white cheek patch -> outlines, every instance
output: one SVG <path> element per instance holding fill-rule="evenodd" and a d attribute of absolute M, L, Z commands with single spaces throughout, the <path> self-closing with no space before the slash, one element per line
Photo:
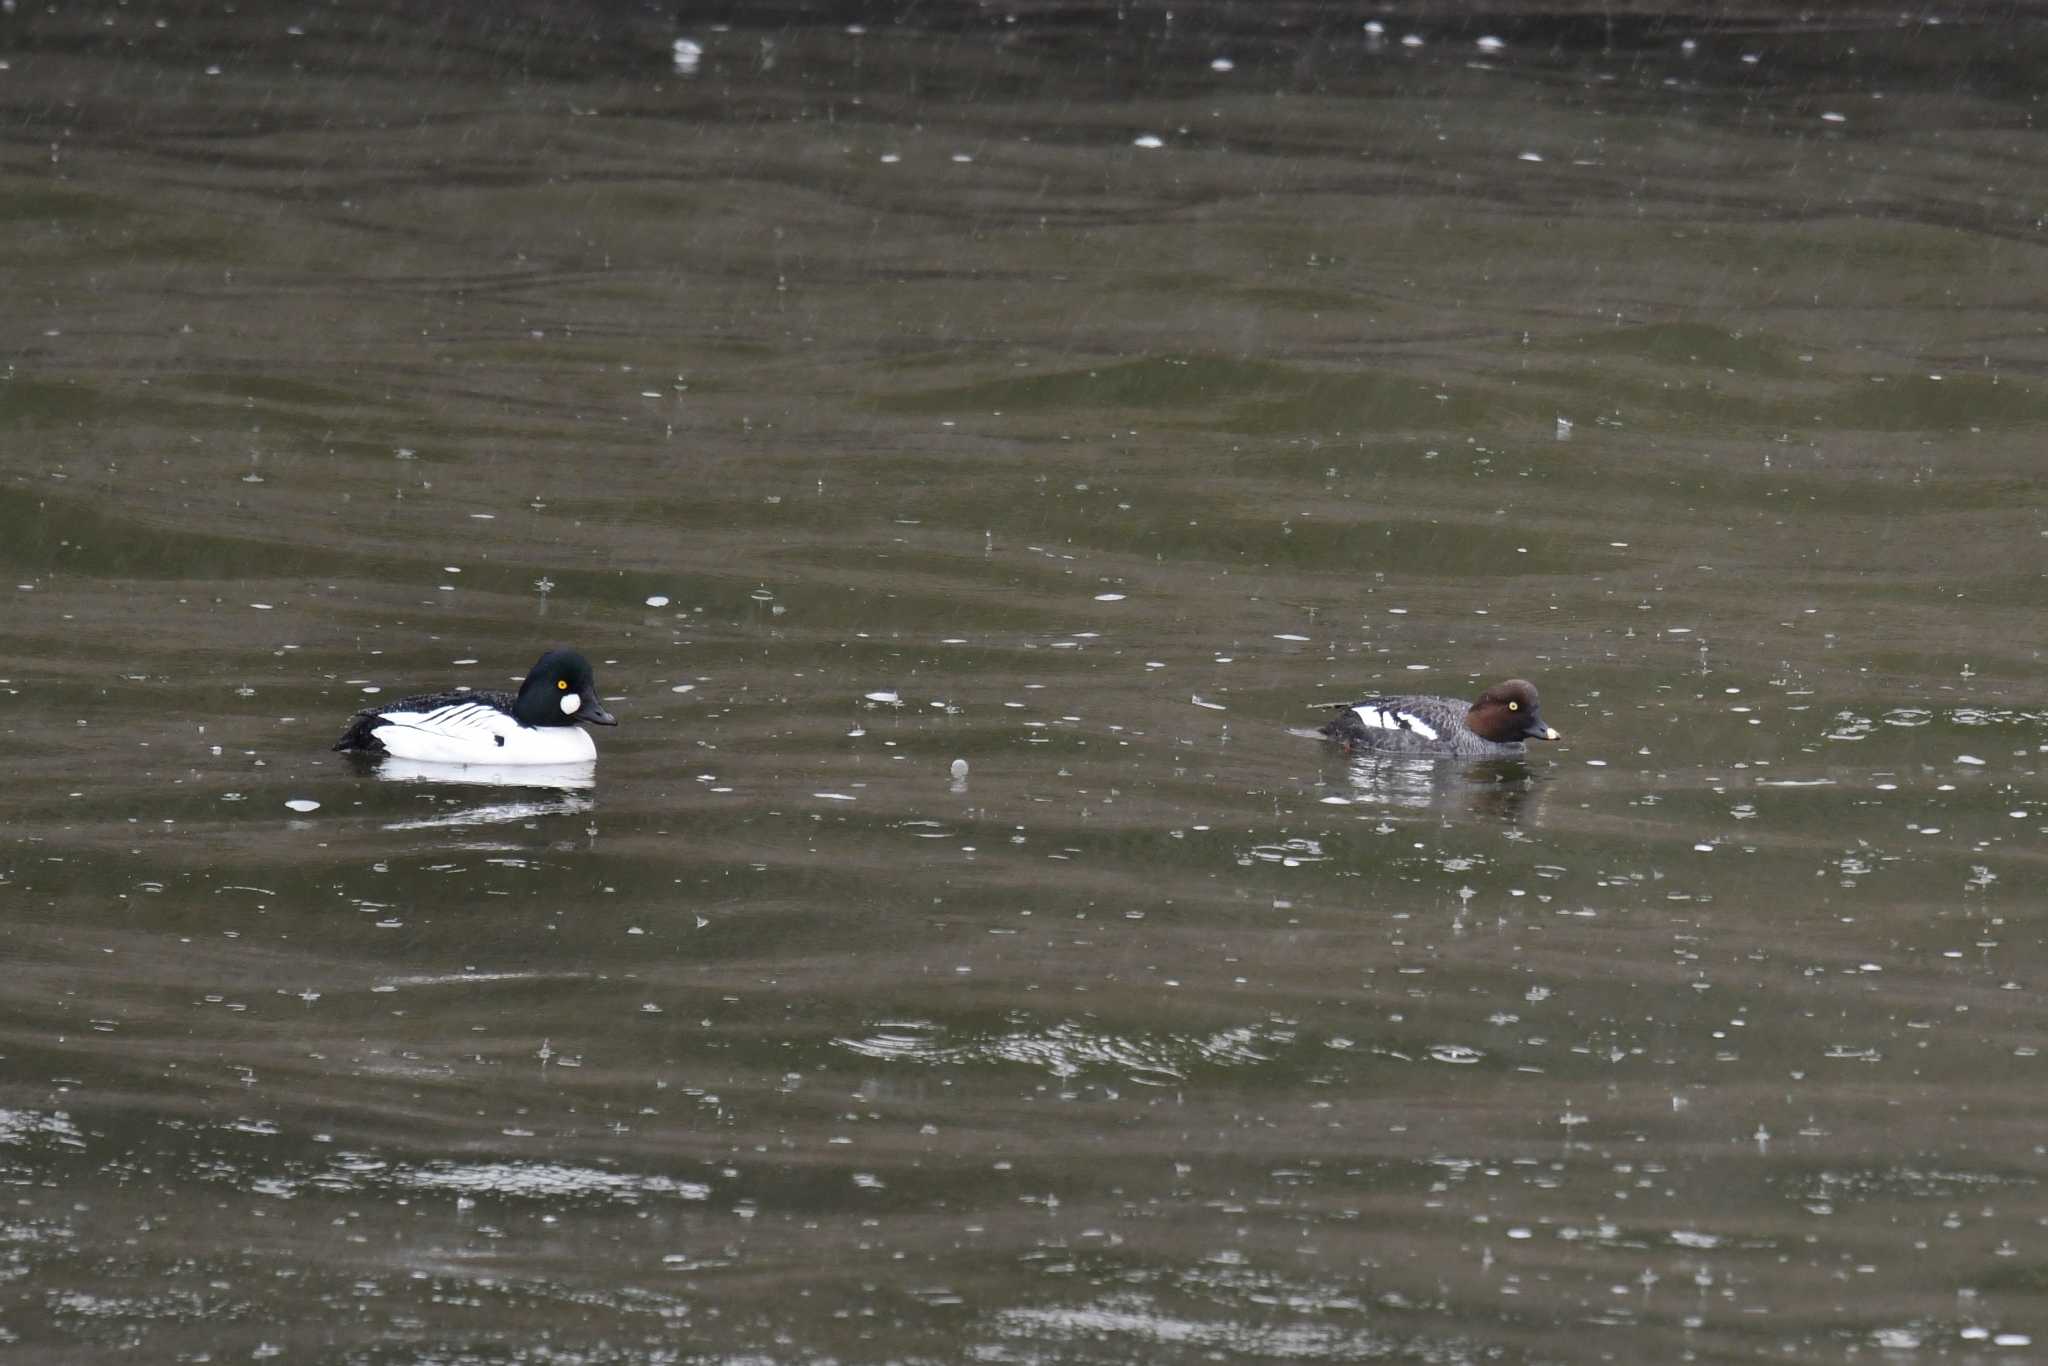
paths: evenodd
<path fill-rule="evenodd" d="M 578 693 L 570 692 L 563 695 L 560 700 L 561 711 L 566 715 L 575 715 L 581 707 L 581 699 Z"/>
<path fill-rule="evenodd" d="M 1439 738 L 1437 731 L 1425 722 L 1411 714 L 1389 707 L 1360 705 L 1351 709 L 1361 724 L 1370 728 L 1397 731 L 1407 731 L 1425 739 L 1434 740 Z"/>

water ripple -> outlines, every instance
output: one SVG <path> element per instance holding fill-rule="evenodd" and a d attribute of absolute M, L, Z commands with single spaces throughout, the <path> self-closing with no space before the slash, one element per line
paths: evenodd
<path fill-rule="evenodd" d="M 1247 1066 L 1271 1062 L 1278 1048 L 1294 1040 L 1293 1031 L 1270 1024 L 1232 1028 L 1201 1037 L 1170 1035 L 1159 1038 L 1136 1038 L 1098 1032 L 1069 1020 L 1039 1031 L 1022 1030 L 955 1043 L 947 1041 L 944 1027 L 925 1020 L 882 1024 L 864 1038 L 838 1037 L 834 1045 L 873 1060 L 913 1062 L 936 1066 L 970 1066 L 991 1062 L 1019 1063 L 1043 1068 L 1056 1077 L 1074 1077 L 1093 1067 L 1121 1070 L 1138 1083 L 1166 1085 L 1183 1081 L 1196 1065 Z"/>
<path fill-rule="evenodd" d="M 84 1140 L 67 1113 L 0 1109 L 0 1144 L 25 1144 L 34 1139 L 53 1139 L 66 1146 L 81 1148 L 85 1146 Z"/>

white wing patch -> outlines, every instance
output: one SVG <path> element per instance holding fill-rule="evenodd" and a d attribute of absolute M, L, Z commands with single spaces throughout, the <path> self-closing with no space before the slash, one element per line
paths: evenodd
<path fill-rule="evenodd" d="M 494 720 L 503 719 L 505 715 L 496 709 L 479 703 L 457 703 L 445 705 L 425 713 L 385 713 L 385 720 L 406 725 L 421 729 L 442 730 L 455 733 L 482 728 L 490 729 Z"/>
<path fill-rule="evenodd" d="M 1361 724 L 1369 728 L 1412 733 L 1423 739 L 1434 740 L 1440 738 L 1436 729 L 1418 717 L 1394 707 L 1366 703 L 1353 707 L 1352 711 Z"/>

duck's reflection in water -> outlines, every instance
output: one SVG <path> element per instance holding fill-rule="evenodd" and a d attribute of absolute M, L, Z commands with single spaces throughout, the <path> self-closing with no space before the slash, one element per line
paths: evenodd
<path fill-rule="evenodd" d="M 1380 807 L 1437 811 L 1505 824 L 1540 823 L 1544 780 L 1540 772 L 1521 759 L 1462 760 L 1367 752 L 1333 756 L 1328 784 L 1341 802 Z"/>
<path fill-rule="evenodd" d="M 386 830 L 412 830 L 518 822 L 543 816 L 584 813 L 594 809 L 595 761 L 561 765 L 448 765 L 385 757 L 377 766 L 376 777 L 385 782 L 458 786 L 489 790 L 476 792 L 479 802 L 430 815 L 387 823 Z M 501 790 L 508 788 L 528 789 L 533 795 L 510 800 Z"/>

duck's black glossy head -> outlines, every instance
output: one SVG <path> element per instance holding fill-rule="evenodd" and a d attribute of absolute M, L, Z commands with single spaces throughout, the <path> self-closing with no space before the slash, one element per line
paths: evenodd
<path fill-rule="evenodd" d="M 605 709 L 595 691 L 594 674 L 588 661 L 577 651 L 558 648 L 543 655 L 522 683 L 512 709 L 515 717 L 526 726 L 572 725 L 580 721 L 603 725 L 617 725 L 616 718 Z"/>
<path fill-rule="evenodd" d="M 1485 739 L 1499 743 L 1514 743 L 1532 739 L 1555 740 L 1562 736 L 1541 720 L 1537 691 L 1533 685 L 1522 679 L 1510 679 L 1490 687 L 1474 702 L 1467 715 L 1466 724 L 1471 731 Z"/>

